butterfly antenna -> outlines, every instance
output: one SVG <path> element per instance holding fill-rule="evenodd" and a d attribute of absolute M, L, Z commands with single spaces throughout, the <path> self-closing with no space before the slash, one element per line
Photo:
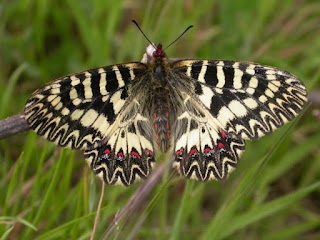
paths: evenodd
<path fill-rule="evenodd" d="M 187 31 L 193 27 L 193 25 L 191 25 L 185 29 L 180 35 L 181 36 L 179 36 L 171 43 L 163 50 L 166 50 L 168 48 L 181 38 Z"/>
<path fill-rule="evenodd" d="M 139 25 L 135 20 L 132 20 L 132 22 L 136 25 L 139 30 L 151 45 L 156 49 L 156 47 L 149 39 L 146 35 L 142 30 Z"/>

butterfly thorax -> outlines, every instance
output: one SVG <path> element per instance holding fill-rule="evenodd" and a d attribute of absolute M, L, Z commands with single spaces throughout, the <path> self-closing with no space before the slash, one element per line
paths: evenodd
<path fill-rule="evenodd" d="M 166 56 L 162 48 L 161 44 L 159 44 L 156 49 L 153 53 L 150 61 L 148 66 L 150 75 L 150 86 L 152 86 L 152 93 L 151 102 L 153 117 L 154 129 L 157 143 L 161 151 L 166 152 L 170 146 L 170 100 L 168 80 L 169 78 L 169 64 Z"/>

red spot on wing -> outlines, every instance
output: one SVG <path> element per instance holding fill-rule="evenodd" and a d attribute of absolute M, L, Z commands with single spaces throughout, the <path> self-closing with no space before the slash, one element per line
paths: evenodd
<path fill-rule="evenodd" d="M 225 147 L 225 145 L 223 143 L 219 142 L 217 146 L 219 150 L 222 149 L 226 148 Z"/>
<path fill-rule="evenodd" d="M 184 153 L 184 149 L 182 148 L 176 151 L 176 155 L 182 155 Z"/>
<path fill-rule="evenodd" d="M 198 154 L 198 152 L 197 147 L 196 149 L 195 147 L 191 149 L 189 153 L 189 156 L 193 157 Z"/>
<path fill-rule="evenodd" d="M 227 137 L 226 132 L 225 131 L 221 131 L 220 135 L 221 133 L 221 138 L 224 139 L 228 138 Z"/>
<path fill-rule="evenodd" d="M 211 148 L 208 147 L 204 149 L 204 153 L 207 154 L 211 152 Z"/>
<path fill-rule="evenodd" d="M 109 160 L 111 154 L 111 150 L 109 146 L 103 151 L 102 157 L 101 155 L 101 159 L 108 160 Z"/>
<path fill-rule="evenodd" d="M 153 151 L 152 151 L 148 149 L 146 149 L 145 152 L 147 156 L 153 156 Z"/>
<path fill-rule="evenodd" d="M 122 161 L 124 158 L 124 154 L 122 150 L 120 150 L 117 154 L 117 160 Z"/>
<path fill-rule="evenodd" d="M 108 148 L 106 149 L 105 149 L 103 153 L 109 155 L 111 154 L 111 150 Z"/>
<path fill-rule="evenodd" d="M 141 157 L 138 152 L 134 151 L 131 151 L 131 156 L 135 158 L 141 159 Z"/>

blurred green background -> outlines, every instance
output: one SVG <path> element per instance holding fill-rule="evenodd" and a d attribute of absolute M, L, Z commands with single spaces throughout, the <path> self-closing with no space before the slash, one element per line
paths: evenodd
<path fill-rule="evenodd" d="M 123 0 L 105 1 L 101 0 L 85 1 L 22 0 L 16 1 L 0 0 L 0 114 L 2 119 L 21 112 L 28 97 L 35 89 L 58 77 L 96 67 L 140 60 L 148 43 L 130 20 L 136 19 L 148 37 L 154 42 L 169 45 L 188 25 L 195 25 L 183 38 L 167 50 L 167 56 L 175 58 L 196 58 L 252 61 L 285 69 L 302 79 L 315 101 L 298 120 L 285 126 L 271 135 L 254 142 L 248 142 L 246 153 L 241 159 L 238 169 L 226 181 L 202 183 L 175 177 L 170 180 L 166 178 L 153 189 L 146 200 L 141 203 L 141 207 L 111 230 L 110 239 L 320 239 L 320 159 L 319 148 L 320 138 L 318 105 L 320 70 L 320 2 L 316 0 L 275 0 L 201 1 L 197 0 L 153 1 Z M 0 141 L 0 239 L 88 239 L 92 231 L 93 223 L 101 189 L 101 183 L 88 168 L 81 153 L 56 147 L 30 131 Z M 100 239 L 114 218 L 142 183 L 137 183 L 130 187 L 106 186 L 99 223 L 97 227 L 96 239 Z"/>

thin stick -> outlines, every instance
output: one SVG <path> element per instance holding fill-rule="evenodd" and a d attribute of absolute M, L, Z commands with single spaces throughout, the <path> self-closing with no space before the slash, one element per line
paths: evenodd
<path fill-rule="evenodd" d="M 106 183 L 102 182 L 102 186 L 101 193 L 98 206 L 95 219 L 92 232 L 91 235 L 90 240 L 93 240 L 94 238 L 94 237 L 98 223 L 100 216 L 101 208 L 104 195 L 105 184 Z"/>
<path fill-rule="evenodd" d="M 23 114 L 20 114 L 9 117 L 3 120 L 0 120 L 0 139 L 2 139 L 11 136 L 15 134 L 29 130 L 29 126 L 25 119 Z"/>
<path fill-rule="evenodd" d="M 140 207 L 143 203 L 147 197 L 154 188 L 156 184 L 158 184 L 161 180 L 162 176 L 163 176 L 168 163 L 161 163 L 163 164 L 159 165 L 143 183 L 140 188 L 136 191 L 135 192 L 127 202 L 126 204 L 117 215 L 116 215 L 101 239 L 106 240 L 106 239 L 110 239 L 110 236 L 117 226 L 118 226 L 119 222 L 124 220 L 126 216 L 131 216 L 129 215 Z M 171 158 L 170 163 L 174 160 Z"/>

